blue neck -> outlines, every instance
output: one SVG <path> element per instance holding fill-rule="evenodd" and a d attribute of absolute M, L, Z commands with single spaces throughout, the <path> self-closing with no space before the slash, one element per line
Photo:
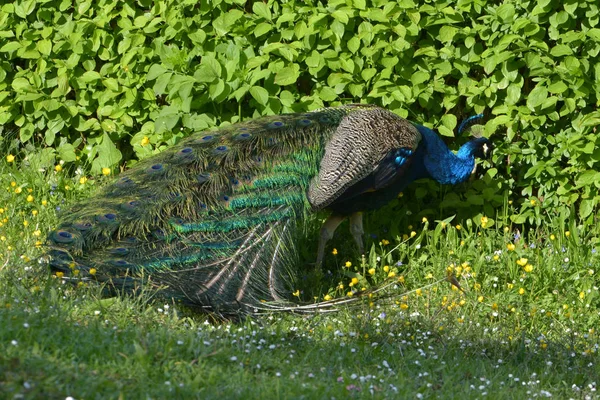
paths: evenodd
<path fill-rule="evenodd" d="M 415 125 L 421 134 L 425 151 L 423 162 L 424 166 L 430 177 L 443 184 L 455 184 L 466 181 L 474 169 L 475 163 L 475 158 L 474 153 L 477 148 L 477 144 L 473 140 L 463 145 L 456 154 L 449 150 L 448 148 L 438 135 L 430 129 L 420 125 Z"/>

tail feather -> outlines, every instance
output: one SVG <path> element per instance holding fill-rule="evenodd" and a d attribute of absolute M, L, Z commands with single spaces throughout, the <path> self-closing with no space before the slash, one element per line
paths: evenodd
<path fill-rule="evenodd" d="M 113 285 L 115 289 L 134 291 L 143 286 L 160 288 L 162 293 L 188 303 L 224 310 L 248 307 L 285 299 L 293 275 L 289 269 L 296 264 L 294 236 L 298 222 L 311 209 L 305 194 L 312 178 L 317 173 L 325 145 L 348 110 L 341 108 L 309 113 L 268 117 L 224 128 L 216 132 L 199 133 L 188 138 L 175 148 L 139 163 L 96 196 L 74 207 L 71 213 L 63 216 L 61 226 L 49 236 L 51 267 L 68 275 L 84 276 Z"/>

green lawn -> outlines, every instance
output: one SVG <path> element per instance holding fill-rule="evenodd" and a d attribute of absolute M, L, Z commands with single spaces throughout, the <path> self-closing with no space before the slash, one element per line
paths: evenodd
<path fill-rule="evenodd" d="M 599 257 L 594 248 L 599 233 L 583 229 L 564 216 L 548 216 L 546 225 L 526 233 L 506 223 L 506 215 L 477 217 L 463 221 L 424 221 L 414 216 L 411 227 L 404 217 L 398 224 L 387 208 L 370 217 L 366 227 L 391 226 L 399 235 L 377 231 L 378 238 L 368 240 L 372 250 L 365 260 L 358 258 L 344 234 L 333 240 L 337 255 L 329 253 L 325 268 L 333 272 L 320 280 L 324 290 L 315 294 L 343 298 L 351 290 L 359 299 L 353 307 L 325 315 L 272 314 L 235 322 L 216 321 L 147 294 L 139 298 L 101 298 L 99 287 L 68 284 L 48 273 L 44 265 L 37 262 L 45 236 L 57 221 L 56 211 L 89 194 L 103 182 L 66 177 L 65 171 L 36 172 L 0 160 L 0 398 L 134 398 L 340 398 L 354 397 L 387 398 L 598 398 L 596 385 L 600 383 L 598 360 L 600 305 L 598 289 Z M 359 297 L 358 292 L 388 282 L 396 282 L 381 298 Z M 304 301 L 313 297 L 311 287 L 298 288 Z M 448 274 L 455 276 L 464 293 L 447 281 Z M 307 281 L 313 282 L 316 275 L 306 268 Z M 505 215 L 512 211 L 507 200 Z"/>

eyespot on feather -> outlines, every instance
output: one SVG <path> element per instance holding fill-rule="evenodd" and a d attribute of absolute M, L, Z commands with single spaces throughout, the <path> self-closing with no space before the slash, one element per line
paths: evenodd
<path fill-rule="evenodd" d="M 309 126 L 313 124 L 313 122 L 312 120 L 307 118 L 304 118 L 297 121 L 297 125 L 301 127 L 305 127 Z"/>
<path fill-rule="evenodd" d="M 174 154 L 173 159 L 175 162 L 182 163 L 188 163 L 194 161 L 195 157 L 195 153 L 193 148 L 190 147 L 186 147 L 179 150 L 179 151 Z"/>
<path fill-rule="evenodd" d="M 280 128 L 285 126 L 285 123 L 282 121 L 274 121 L 268 124 L 267 123 L 267 128 L 273 129 Z"/>
<path fill-rule="evenodd" d="M 63 230 L 57 230 L 59 231 L 55 231 L 52 235 L 52 240 L 57 243 L 67 244 L 72 243 L 76 240 L 75 239 L 74 235 L 70 232 Z"/>
<path fill-rule="evenodd" d="M 96 216 L 96 221 L 99 223 L 107 224 L 108 223 L 112 223 L 116 222 L 117 217 L 116 214 L 112 213 L 108 213 L 104 214 Z"/>
<path fill-rule="evenodd" d="M 227 153 L 229 149 L 228 147 L 224 145 L 219 145 L 221 146 L 216 147 L 213 152 L 216 155 L 221 155 Z"/>
<path fill-rule="evenodd" d="M 123 210 L 130 211 L 131 211 L 139 207 L 141 203 L 139 201 L 135 200 L 132 200 L 121 204 L 120 206 Z"/>
<path fill-rule="evenodd" d="M 126 187 L 130 186 L 134 184 L 134 182 L 131 178 L 127 177 L 121 177 L 115 184 L 116 186 L 121 187 Z"/>
<path fill-rule="evenodd" d="M 164 165 L 159 163 L 160 164 L 155 164 L 146 169 L 146 172 L 150 174 L 157 174 L 161 173 L 165 171 L 165 167 Z"/>
<path fill-rule="evenodd" d="M 197 144 L 201 145 L 213 142 L 215 139 L 216 141 L 216 136 L 214 135 L 206 135 L 202 137 L 193 141 L 194 144 Z"/>
<path fill-rule="evenodd" d="M 89 222 L 74 222 L 72 226 L 79 231 L 87 231 L 93 228 L 93 224 Z"/>
<path fill-rule="evenodd" d="M 119 248 L 113 248 L 109 250 L 109 253 L 115 255 L 119 256 L 123 256 L 129 254 L 130 250 L 126 248 L 122 247 L 117 247 Z"/>

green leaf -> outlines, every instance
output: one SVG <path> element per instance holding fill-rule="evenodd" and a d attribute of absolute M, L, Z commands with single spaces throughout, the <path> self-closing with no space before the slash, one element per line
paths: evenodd
<path fill-rule="evenodd" d="M 272 26 L 271 24 L 264 22 L 259 24 L 255 27 L 255 28 L 253 32 L 255 36 L 255 37 L 259 37 L 271 31 L 273 27 Z M 257 4 L 259 3 L 254 3 Z"/>
<path fill-rule="evenodd" d="M 120 90 L 119 84 L 117 80 L 113 78 L 107 78 L 102 81 L 103 85 L 114 92 L 119 92 Z"/>
<path fill-rule="evenodd" d="M 457 119 L 455 115 L 451 114 L 446 114 L 442 116 L 441 121 L 444 127 L 448 128 L 451 132 L 457 125 Z"/>
<path fill-rule="evenodd" d="M 584 219 L 590 215 L 593 212 L 594 208 L 594 203 L 595 203 L 593 199 L 582 199 L 580 204 L 579 211 L 580 218 Z"/>
<path fill-rule="evenodd" d="M 262 105 L 266 105 L 269 99 L 269 94 L 268 92 L 265 88 L 256 86 L 252 86 L 249 91 L 251 95 L 258 103 Z"/>
<path fill-rule="evenodd" d="M 581 173 L 578 177 L 575 182 L 577 188 L 580 188 L 586 186 L 592 185 L 596 182 L 600 182 L 600 172 L 597 172 L 592 170 L 588 170 Z"/>
<path fill-rule="evenodd" d="M 268 5 L 262 2 L 258 1 L 253 3 L 252 8 L 254 14 L 267 20 L 271 20 L 272 16 L 271 11 Z"/>
<path fill-rule="evenodd" d="M 100 144 L 96 145 L 97 156 L 92 163 L 92 171 L 99 173 L 102 168 L 111 167 L 117 164 L 121 160 L 122 156 L 120 152 L 112 141 L 107 133 L 104 133 Z"/>
<path fill-rule="evenodd" d="M 219 62 L 212 56 L 207 55 L 202 58 L 201 64 L 194 74 L 194 78 L 199 82 L 213 82 L 221 77 L 222 68 Z"/>
<path fill-rule="evenodd" d="M 94 71 L 88 71 L 84 73 L 83 73 L 81 77 L 77 79 L 79 83 L 80 82 L 84 84 L 96 81 L 97 80 L 101 79 L 101 75 L 98 72 Z"/>
<path fill-rule="evenodd" d="M 153 64 L 150 68 L 146 76 L 146 80 L 150 81 L 156 79 L 168 71 L 165 67 L 160 64 Z"/>
<path fill-rule="evenodd" d="M 75 148 L 72 144 L 68 143 L 62 143 L 57 147 L 59 159 L 60 158 L 66 162 L 71 162 L 76 161 L 76 157 Z"/>
<path fill-rule="evenodd" d="M 5 44 L 1 47 L 0 48 L 0 52 L 11 52 L 19 49 L 23 46 L 18 42 L 16 41 L 12 41 Z"/>
<path fill-rule="evenodd" d="M 548 96 L 548 91 L 546 87 L 540 84 L 538 84 L 529 94 L 527 98 L 527 107 L 533 111 L 537 107 L 545 101 Z"/>
<path fill-rule="evenodd" d="M 31 85 L 27 79 L 23 78 L 15 78 L 12 83 L 11 85 L 14 90 L 18 92 L 21 92 L 27 89 L 31 88 Z"/>
<path fill-rule="evenodd" d="M 513 4 L 509 3 L 506 3 L 498 7 L 496 12 L 498 16 L 502 21 L 506 23 L 508 22 L 512 22 L 513 18 L 515 14 L 515 8 Z"/>
<path fill-rule="evenodd" d="M 410 81 L 414 84 L 412 85 L 418 85 L 425 82 L 429 80 L 430 76 L 431 75 L 427 72 L 423 71 L 417 71 L 411 75 Z"/>
<path fill-rule="evenodd" d="M 352 53 L 356 53 L 359 50 L 360 46 L 360 39 L 355 36 L 354 35 L 347 43 L 347 47 Z"/>
<path fill-rule="evenodd" d="M 296 63 L 291 65 L 283 68 L 278 71 L 275 76 L 274 83 L 280 86 L 284 86 L 292 84 L 296 82 L 299 76 L 300 67 Z"/>
<path fill-rule="evenodd" d="M 40 53 L 47 56 L 51 54 L 52 48 L 52 42 L 49 40 L 40 40 L 36 45 L 36 47 Z"/>

